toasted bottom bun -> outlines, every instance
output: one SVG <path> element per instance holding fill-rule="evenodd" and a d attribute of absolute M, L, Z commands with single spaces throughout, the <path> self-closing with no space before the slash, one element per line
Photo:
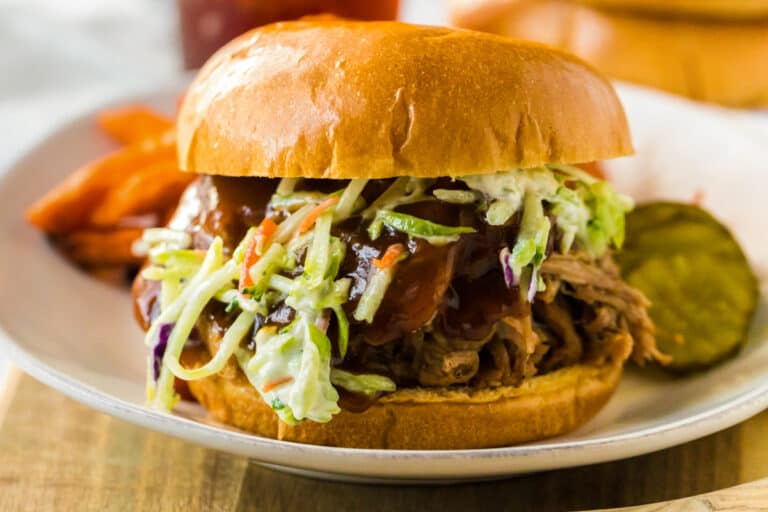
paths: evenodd
<path fill-rule="evenodd" d="M 749 21 L 725 21 L 639 15 L 633 13 L 598 9 L 560 0 L 523 0 L 502 3 L 498 0 L 484 0 L 476 4 L 477 12 L 467 8 L 453 12 L 453 20 L 457 25 L 550 44 L 577 55 L 611 77 L 653 87 L 698 100 L 739 107 L 768 106 L 768 19 Z"/>
<path fill-rule="evenodd" d="M 356 448 L 389 449 L 463 449 L 505 446 L 559 435 L 573 430 L 594 416 L 606 403 L 618 385 L 622 370 L 622 361 L 601 365 L 577 365 L 530 379 L 519 386 L 488 389 L 421 388 L 403 389 L 383 397 L 361 414 L 342 410 L 330 423 L 320 424 L 307 421 L 293 427 L 280 422 L 272 409 L 264 402 L 239 369 L 231 366 L 219 374 L 203 379 L 189 382 L 190 391 L 215 419 L 265 437 L 303 443 Z M 190 366 L 200 366 L 210 359 L 206 351 L 185 352 L 184 363 Z"/>

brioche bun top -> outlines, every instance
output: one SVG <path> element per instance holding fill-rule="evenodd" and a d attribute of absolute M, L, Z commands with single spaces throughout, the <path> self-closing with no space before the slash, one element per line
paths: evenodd
<path fill-rule="evenodd" d="M 178 121 L 178 150 L 180 166 L 184 171 L 230 176 L 327 178 L 331 179 L 452 176 L 489 173 L 504 169 L 534 167 L 549 163 L 581 163 L 631 154 L 632 147 L 624 112 L 610 83 L 577 58 L 534 43 L 518 42 L 493 35 L 461 30 L 417 26 L 395 22 L 350 22 L 326 18 L 273 24 L 243 34 L 218 51 L 202 68 L 182 103 Z"/>

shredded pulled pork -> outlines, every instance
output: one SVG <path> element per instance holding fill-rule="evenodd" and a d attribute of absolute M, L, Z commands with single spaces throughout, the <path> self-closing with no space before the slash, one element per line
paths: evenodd
<path fill-rule="evenodd" d="M 532 376 L 585 361 L 623 360 L 630 356 L 639 364 L 651 360 L 664 361 L 668 358 L 656 348 L 653 324 L 647 313 L 649 303 L 642 293 L 625 284 L 609 255 L 596 260 L 584 254 L 551 254 L 542 267 L 542 273 L 546 283 L 546 291 L 538 294 L 529 314 L 507 317 L 496 323 L 493 334 L 480 342 L 453 341 L 440 336 L 440 342 L 427 336 L 422 347 L 421 364 L 418 381 L 422 385 L 443 385 L 467 383 L 478 386 L 515 385 Z"/>
<path fill-rule="evenodd" d="M 557 295 L 569 297 L 585 307 L 589 315 L 581 319 L 580 328 L 588 340 L 598 341 L 617 332 L 629 333 L 633 340 L 632 359 L 639 364 L 649 360 L 666 361 L 667 357 L 658 350 L 655 343 L 655 327 L 647 312 L 650 303 L 644 295 L 624 282 L 621 278 L 617 267 L 609 255 L 594 260 L 583 254 L 567 255 L 553 254 L 543 263 L 542 272 L 548 290 L 557 290 Z"/>

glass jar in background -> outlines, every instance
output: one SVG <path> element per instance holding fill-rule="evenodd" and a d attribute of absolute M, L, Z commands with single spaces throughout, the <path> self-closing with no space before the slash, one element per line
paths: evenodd
<path fill-rule="evenodd" d="M 202 65 L 208 57 L 220 47 L 236 36 L 252 28 L 277 21 L 294 19 L 311 14 L 330 13 L 349 18 L 367 20 L 384 20 L 397 18 L 398 0 L 177 0 L 184 65 L 186 69 L 193 69 Z"/>

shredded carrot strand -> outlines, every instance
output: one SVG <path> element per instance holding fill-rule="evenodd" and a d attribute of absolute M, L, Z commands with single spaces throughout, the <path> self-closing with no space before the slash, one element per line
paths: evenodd
<path fill-rule="evenodd" d="M 252 266 L 259 260 L 272 236 L 277 228 L 277 224 L 269 217 L 263 219 L 259 226 L 255 235 L 246 249 L 240 271 L 239 290 L 242 291 L 253 284 L 249 271 Z"/>
<path fill-rule="evenodd" d="M 262 388 L 262 392 L 266 393 L 283 385 L 291 382 L 295 379 L 291 376 L 288 376 L 276 379 L 265 384 Z"/>
<path fill-rule="evenodd" d="M 259 257 L 257 253 L 258 240 L 255 236 L 250 242 L 246 249 L 240 271 L 239 288 L 241 292 L 246 288 L 253 284 L 252 280 L 248 271 L 252 265 L 253 265 L 258 261 Z"/>
<path fill-rule="evenodd" d="M 332 196 L 319 204 L 312 210 L 309 213 L 302 221 L 298 227 L 295 236 L 298 236 L 308 231 L 314 224 L 319 217 L 321 215 L 340 200 L 339 196 Z"/>
<path fill-rule="evenodd" d="M 380 269 L 385 269 L 391 267 L 399 260 L 401 255 L 403 255 L 406 249 L 402 244 L 398 243 L 389 246 L 382 257 L 373 259 L 373 264 Z"/>
<path fill-rule="evenodd" d="M 277 225 L 272 218 L 266 218 L 263 219 L 259 226 L 259 232 L 255 238 L 259 239 L 258 250 L 259 254 L 263 254 L 265 250 L 268 243 L 276 231 L 278 226 Z"/>

